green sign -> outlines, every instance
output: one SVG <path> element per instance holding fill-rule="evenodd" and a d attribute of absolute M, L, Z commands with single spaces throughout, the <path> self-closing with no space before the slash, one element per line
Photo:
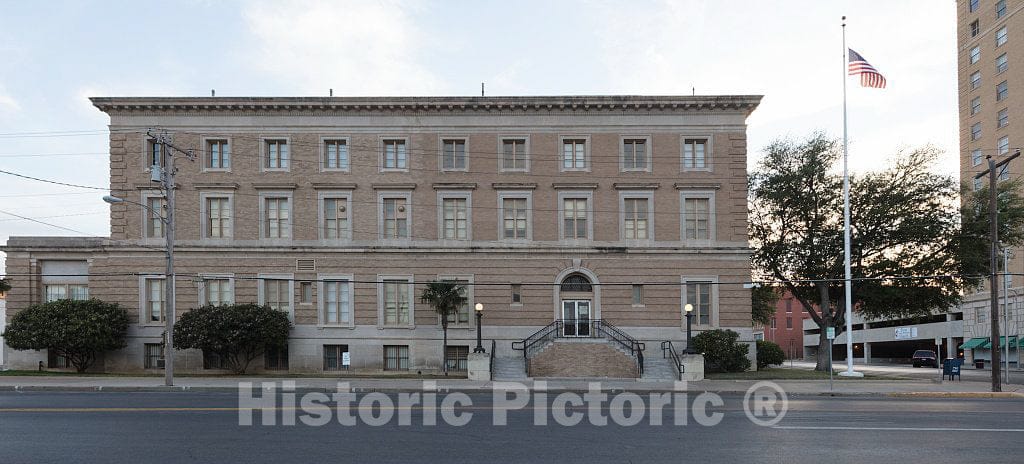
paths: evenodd
<path fill-rule="evenodd" d="M 835 339 L 835 328 L 831 327 L 827 327 L 827 339 L 831 340 Z"/>

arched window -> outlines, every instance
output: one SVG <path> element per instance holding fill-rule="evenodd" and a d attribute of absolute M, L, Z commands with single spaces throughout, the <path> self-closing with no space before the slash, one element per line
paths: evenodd
<path fill-rule="evenodd" d="M 592 292 L 592 286 L 590 280 L 582 274 L 572 274 L 565 278 L 560 285 L 560 292 Z"/>

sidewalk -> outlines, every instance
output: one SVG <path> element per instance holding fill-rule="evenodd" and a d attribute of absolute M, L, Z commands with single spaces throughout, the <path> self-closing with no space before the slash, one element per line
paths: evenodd
<path fill-rule="evenodd" d="M 296 391 L 313 391 L 336 392 L 339 382 L 346 383 L 352 392 L 410 392 L 421 391 L 425 388 L 434 388 L 438 391 L 491 392 L 493 388 L 522 388 L 537 389 L 539 381 L 507 382 L 473 381 L 462 379 L 429 380 L 409 379 L 386 379 L 219 377 L 183 377 L 176 379 L 173 387 L 164 386 L 164 378 L 154 377 L 0 376 L 0 392 L 27 391 L 155 392 L 178 391 L 235 393 L 244 381 L 258 387 L 261 382 L 272 382 L 279 390 L 284 382 L 294 382 Z M 990 385 L 984 382 L 966 381 L 934 381 L 836 380 L 831 394 L 828 381 L 780 380 L 775 382 L 789 395 L 895 396 L 986 396 Z M 587 391 L 590 382 L 598 382 L 604 391 L 661 392 L 682 390 L 695 393 L 708 392 L 727 394 L 744 394 L 757 380 L 708 380 L 681 384 L 679 390 L 674 382 L 649 382 L 615 379 L 548 379 L 545 390 L 552 392 L 571 391 Z M 1012 392 L 1024 398 L 1024 387 L 1017 385 L 1006 385 L 1003 392 Z"/>

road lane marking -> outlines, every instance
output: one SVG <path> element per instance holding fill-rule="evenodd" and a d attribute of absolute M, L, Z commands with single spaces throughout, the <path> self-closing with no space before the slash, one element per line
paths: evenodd
<path fill-rule="evenodd" d="M 861 431 L 928 431 L 951 432 L 1001 432 L 1024 433 L 1024 429 L 1006 429 L 984 428 L 955 428 L 933 427 L 868 427 L 864 426 L 860 427 L 852 426 L 774 426 L 775 429 L 798 430 L 838 430 Z"/>

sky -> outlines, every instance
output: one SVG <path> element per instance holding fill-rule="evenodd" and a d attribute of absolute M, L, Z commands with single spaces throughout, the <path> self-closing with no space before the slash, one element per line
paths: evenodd
<path fill-rule="evenodd" d="M 91 96 L 208 96 L 213 88 L 219 96 L 326 96 L 330 88 L 336 96 L 478 95 L 483 81 L 489 95 L 585 95 L 608 94 L 684 95 L 757 94 L 765 97 L 748 121 L 749 164 L 752 169 L 766 144 L 781 137 L 802 138 L 815 131 L 842 136 L 842 86 L 844 77 L 841 17 L 847 15 L 847 43 L 887 77 L 885 90 L 860 88 L 856 77 L 848 78 L 850 166 L 854 172 L 878 168 L 897 149 L 932 144 L 946 151 L 937 170 L 955 177 L 957 171 L 956 2 L 928 0 L 868 0 L 488 1 L 329 1 L 129 0 L 46 2 L 0 0 L 0 169 L 63 182 L 95 186 L 109 186 L 107 117 L 88 102 Z M 46 184 L 0 174 L 0 243 L 15 235 L 109 235 L 108 207 L 101 199 L 104 192 Z M 65 229 L 17 218 L 8 213 L 44 221 Z"/>

